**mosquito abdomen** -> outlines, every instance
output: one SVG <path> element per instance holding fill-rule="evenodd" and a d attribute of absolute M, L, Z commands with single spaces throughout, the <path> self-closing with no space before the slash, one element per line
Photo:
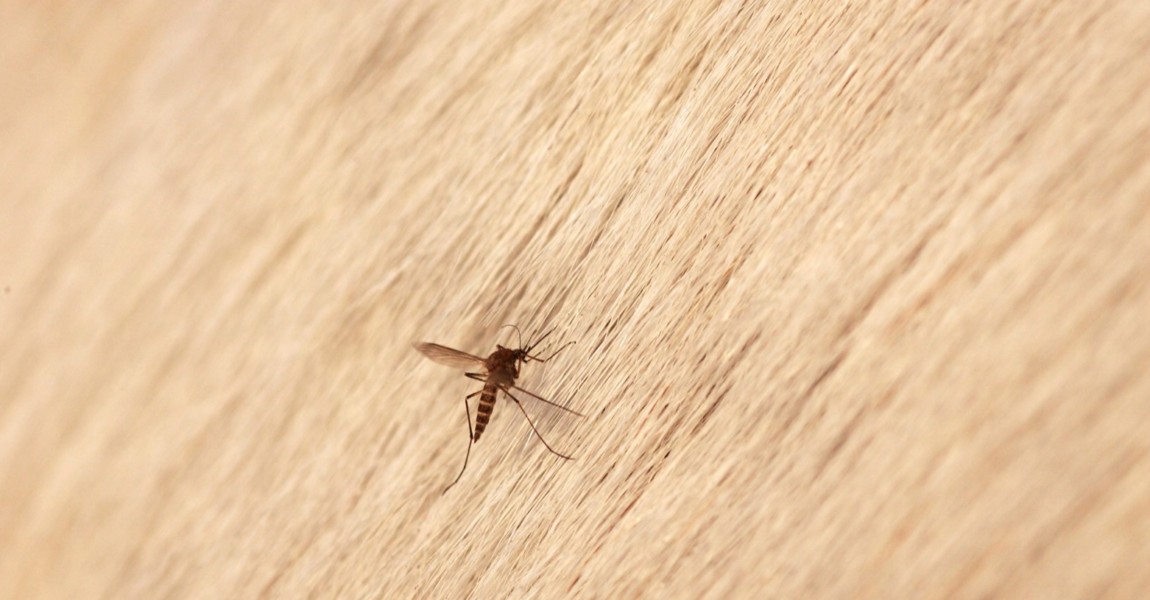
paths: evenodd
<path fill-rule="evenodd" d="M 490 419 L 495 405 L 498 386 L 492 383 L 487 383 L 483 389 L 477 407 L 477 411 L 473 441 L 478 441 Z"/>

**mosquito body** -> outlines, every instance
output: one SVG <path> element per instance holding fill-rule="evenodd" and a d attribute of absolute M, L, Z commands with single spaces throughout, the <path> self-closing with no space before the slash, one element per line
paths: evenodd
<path fill-rule="evenodd" d="M 458 482 L 466 468 L 472 444 L 478 441 L 490 420 L 500 390 L 514 402 L 526 419 L 535 435 L 552 454 L 569 461 L 573 458 L 553 449 L 538 431 L 516 393 L 530 397 L 580 417 L 582 414 L 515 385 L 522 364 L 532 361 L 547 362 L 572 343 L 566 344 L 546 358 L 537 357 L 531 353 L 550 334 L 550 330 L 534 342 L 514 348 L 499 346 L 486 359 L 442 345 L 428 342 L 414 343 L 415 348 L 431 360 L 447 366 L 464 369 L 468 378 L 483 382 L 483 388 L 466 396 L 464 402 L 469 430 L 469 442 L 463 466 L 454 481 L 444 489 L 444 493 Z M 472 428 L 469 400 L 479 395 L 474 428 Z"/>

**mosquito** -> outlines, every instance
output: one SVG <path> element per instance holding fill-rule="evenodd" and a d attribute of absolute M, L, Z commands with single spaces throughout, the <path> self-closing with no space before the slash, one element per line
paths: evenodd
<path fill-rule="evenodd" d="M 467 370 L 478 368 L 482 370 L 465 372 L 467 377 L 484 383 L 483 388 L 466 396 L 464 402 L 469 430 L 469 442 L 463 466 L 454 481 L 444 489 L 444 494 L 460 480 L 466 468 L 472 444 L 478 441 L 490 420 L 497 397 L 497 392 L 501 391 L 516 404 L 526 419 L 535 435 L 551 453 L 565 460 L 573 460 L 571 456 L 556 451 L 541 435 L 520 401 L 512 391 L 528 396 L 582 418 L 583 414 L 515 385 L 522 364 L 532 361 L 544 363 L 552 359 L 574 342 L 568 342 L 545 359 L 531 354 L 553 330 L 549 330 L 533 343 L 529 340 L 525 347 L 519 334 L 519 348 L 509 348 L 499 345 L 486 359 L 455 349 L 434 343 L 422 342 L 414 344 L 415 348 L 430 359 L 443 365 Z M 471 416 L 468 400 L 479 395 L 474 430 L 471 424 Z"/>

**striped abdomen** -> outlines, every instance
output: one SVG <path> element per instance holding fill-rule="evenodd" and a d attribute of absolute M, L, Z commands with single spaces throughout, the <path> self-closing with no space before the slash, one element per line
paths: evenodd
<path fill-rule="evenodd" d="M 492 382 L 487 382 L 482 390 L 478 404 L 473 441 L 478 441 L 490 419 L 495 405 L 498 385 Z"/>

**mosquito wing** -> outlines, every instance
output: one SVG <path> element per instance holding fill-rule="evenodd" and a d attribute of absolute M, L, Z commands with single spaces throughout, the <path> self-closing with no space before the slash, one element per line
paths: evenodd
<path fill-rule="evenodd" d="M 523 388 L 513 385 L 509 386 L 517 393 L 522 393 L 551 406 L 582 418 L 586 416 L 581 413 L 561 404 L 551 401 Z"/>
<path fill-rule="evenodd" d="M 414 343 L 415 348 L 431 360 L 443 365 L 461 369 L 467 369 L 484 366 L 486 364 L 484 359 L 459 350 L 433 343 L 425 342 Z"/>

